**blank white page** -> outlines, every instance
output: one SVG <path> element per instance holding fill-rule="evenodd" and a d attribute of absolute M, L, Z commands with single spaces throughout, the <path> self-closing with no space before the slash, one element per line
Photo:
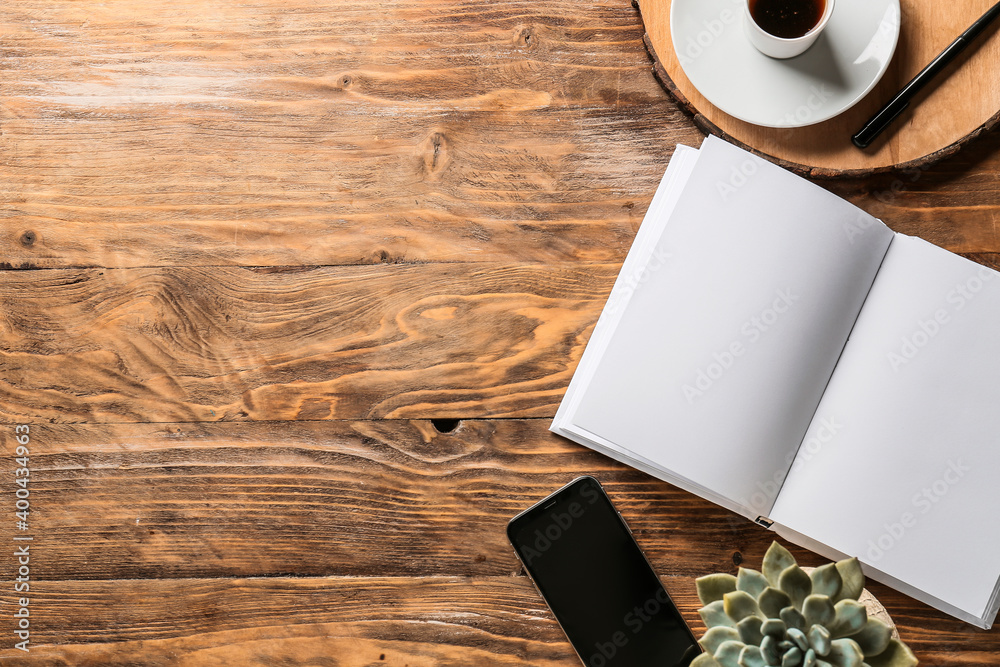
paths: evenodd
<path fill-rule="evenodd" d="M 711 136 L 703 145 L 696 164 L 657 243 L 653 257 L 627 304 L 570 416 L 571 424 L 736 503 L 748 513 L 767 514 L 817 405 L 893 235 L 880 222 L 822 188 Z"/>
<path fill-rule="evenodd" d="M 880 572 L 908 586 L 917 598 L 921 591 L 977 618 L 987 616 L 1000 571 L 1000 366 L 1000 274 L 914 237 L 896 236 L 781 494 L 770 516 L 779 523 L 846 554 L 853 555 Z"/>

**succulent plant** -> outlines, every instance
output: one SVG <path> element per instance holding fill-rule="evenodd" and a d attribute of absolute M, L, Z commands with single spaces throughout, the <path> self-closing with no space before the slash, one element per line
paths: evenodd
<path fill-rule="evenodd" d="M 691 667 L 913 667 L 919 663 L 907 646 L 891 636 L 891 629 L 880 620 L 868 617 L 866 607 L 858 601 L 866 580 L 856 558 L 828 564 L 806 573 L 784 547 L 774 542 L 765 554 L 761 572 L 740 568 L 737 576 L 716 573 L 696 580 L 699 598 L 704 606 L 699 612 L 708 629 L 699 643 L 707 651 L 691 662 Z"/>

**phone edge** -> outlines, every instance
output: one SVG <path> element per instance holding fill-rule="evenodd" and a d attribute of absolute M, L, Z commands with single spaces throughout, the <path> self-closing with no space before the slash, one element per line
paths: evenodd
<path fill-rule="evenodd" d="M 577 648 L 572 642 L 558 617 L 552 609 L 552 606 L 533 577 L 530 570 L 523 560 L 511 537 L 510 531 L 513 523 L 521 517 L 560 493 L 583 480 L 590 479 L 596 483 L 618 517 L 649 568 L 656 578 L 674 609 L 681 616 L 681 620 L 691 639 L 694 646 L 698 648 L 699 654 L 705 652 L 703 648 L 678 607 L 640 544 L 628 524 L 599 480 L 591 475 L 580 475 L 520 512 L 510 519 L 507 523 L 505 533 L 509 543 L 522 569 L 538 593 L 542 598 L 570 646 L 584 667 L 589 667 Z"/>

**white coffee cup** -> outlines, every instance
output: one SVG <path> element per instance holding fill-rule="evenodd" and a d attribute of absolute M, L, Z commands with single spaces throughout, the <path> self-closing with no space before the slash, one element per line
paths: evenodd
<path fill-rule="evenodd" d="M 814 43 L 828 23 L 833 12 L 835 0 L 825 0 L 825 6 L 824 13 L 819 22 L 807 33 L 797 38 L 782 38 L 769 33 L 759 26 L 752 16 L 750 10 L 750 0 L 744 0 L 744 25 L 746 35 L 755 48 L 766 55 L 778 59 L 784 59 L 796 56 L 804 52 Z"/>

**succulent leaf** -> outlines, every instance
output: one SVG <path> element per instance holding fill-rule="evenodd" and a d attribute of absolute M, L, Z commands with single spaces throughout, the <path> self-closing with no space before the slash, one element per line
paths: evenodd
<path fill-rule="evenodd" d="M 830 652 L 826 659 L 835 667 L 862 667 L 864 660 L 864 656 L 859 646 L 852 639 L 837 639 L 832 642 Z"/>
<path fill-rule="evenodd" d="M 743 649 L 745 645 L 741 642 L 737 641 L 727 641 L 721 645 L 714 655 L 716 661 L 723 667 L 739 667 L 738 661 Z"/>
<path fill-rule="evenodd" d="M 777 588 L 780 576 L 783 571 L 789 567 L 796 564 L 794 557 L 781 545 L 776 541 L 771 544 L 764 557 L 762 564 L 762 572 L 771 586 Z"/>
<path fill-rule="evenodd" d="M 879 620 L 874 618 L 868 618 L 864 627 L 858 632 L 851 635 L 851 639 L 857 643 L 866 657 L 875 656 L 883 652 L 889 645 L 891 638 L 891 630 L 886 624 Z"/>
<path fill-rule="evenodd" d="M 760 649 L 757 645 L 746 645 L 742 651 L 738 660 L 739 667 L 767 667 L 765 660 Z"/>
<path fill-rule="evenodd" d="M 789 639 L 799 648 L 804 652 L 810 649 L 805 633 L 797 628 L 790 628 L 787 633 Z"/>
<path fill-rule="evenodd" d="M 797 646 L 790 649 L 782 656 L 781 667 L 799 667 L 803 658 L 803 653 Z"/>
<path fill-rule="evenodd" d="M 831 636 L 835 639 L 850 636 L 860 631 L 865 625 L 867 621 L 867 611 L 864 605 L 854 600 L 842 600 L 835 605 L 836 616 L 832 623 L 827 626 L 831 632 Z"/>
<path fill-rule="evenodd" d="M 748 616 L 760 616 L 761 614 L 757 601 L 747 593 L 743 591 L 735 591 L 726 594 L 723 599 L 725 612 L 731 619 L 737 623 Z"/>
<path fill-rule="evenodd" d="M 762 573 L 752 569 L 740 568 L 736 580 L 736 585 L 737 589 L 748 593 L 755 598 L 758 598 L 761 594 L 768 586 L 768 582 Z"/>
<path fill-rule="evenodd" d="M 835 563 L 829 563 L 817 568 L 810 573 L 810 578 L 812 581 L 812 594 L 826 595 L 832 598 L 836 596 L 840 591 L 842 584 L 842 579 Z"/>
<path fill-rule="evenodd" d="M 740 641 L 740 636 L 736 629 L 722 626 L 710 628 L 698 642 L 707 652 L 714 655 L 721 645 L 727 641 Z"/>
<path fill-rule="evenodd" d="M 763 639 L 763 635 L 761 629 L 763 621 L 759 616 L 747 616 L 737 624 L 740 640 L 747 645 L 759 646 Z"/>
<path fill-rule="evenodd" d="M 715 660 L 713 656 L 706 653 L 702 653 L 695 658 L 690 664 L 689 667 L 721 667 L 717 661 Z"/>
<path fill-rule="evenodd" d="M 766 636 L 771 636 L 776 637 L 778 641 L 785 636 L 787 627 L 783 621 L 778 618 L 769 618 L 763 622 L 761 629 L 762 634 Z"/>
<path fill-rule="evenodd" d="M 707 605 L 702 608 L 698 612 L 702 620 L 708 628 L 721 626 L 735 628 L 736 624 L 726 613 L 723 600 L 718 600 Z"/>
<path fill-rule="evenodd" d="M 817 656 L 824 657 L 829 654 L 831 646 L 831 638 L 829 630 L 823 626 L 817 625 L 811 626 L 807 635 L 811 646 L 816 652 Z"/>
<path fill-rule="evenodd" d="M 769 635 L 764 637 L 760 647 L 764 658 L 767 665 L 772 666 L 780 665 L 781 653 L 779 646 L 779 639 L 773 636 Z"/>
<path fill-rule="evenodd" d="M 836 568 L 840 575 L 842 581 L 842 585 L 840 590 L 835 597 L 835 602 L 846 599 L 858 600 L 865 586 L 865 578 L 860 563 L 857 558 L 853 558 L 836 562 Z"/>
<path fill-rule="evenodd" d="M 779 588 L 788 595 L 796 609 L 801 610 L 804 600 L 812 593 L 812 583 L 810 577 L 797 564 L 793 564 L 782 572 L 779 578 Z"/>
<path fill-rule="evenodd" d="M 803 614 L 806 620 L 807 626 L 819 625 L 822 626 L 827 626 L 834 620 L 836 612 L 834 604 L 827 595 L 818 595 L 814 594 L 807 597 L 803 605 Z"/>
<path fill-rule="evenodd" d="M 917 661 L 911 650 L 899 641 L 891 638 L 891 629 L 879 620 L 868 618 L 866 608 L 857 601 L 864 589 L 865 579 L 859 561 L 853 558 L 815 568 L 809 575 L 799 567 L 790 553 L 774 541 L 765 556 L 761 572 L 741 567 L 736 575 L 718 574 L 697 579 L 698 594 L 704 606 L 698 612 L 709 629 L 699 643 L 707 652 L 695 658 L 690 667 L 916 667 Z"/>
<path fill-rule="evenodd" d="M 717 574 L 713 574 L 696 579 L 696 586 L 698 595 L 702 605 L 707 605 L 718 600 L 722 600 L 725 594 L 736 590 L 737 579 L 733 575 L 721 573 Z"/>
<path fill-rule="evenodd" d="M 891 639 L 888 648 L 877 656 L 867 658 L 866 661 L 870 667 L 915 667 L 919 662 L 907 645 L 895 639 Z"/>
<path fill-rule="evenodd" d="M 792 605 L 781 610 L 780 615 L 781 620 L 784 621 L 788 628 L 796 628 L 801 630 L 805 630 L 807 626 L 806 625 L 804 616 L 796 609 Z"/>
<path fill-rule="evenodd" d="M 758 597 L 759 608 L 767 618 L 778 618 L 782 609 L 791 606 L 792 602 L 786 593 L 777 588 L 769 587 Z"/>

